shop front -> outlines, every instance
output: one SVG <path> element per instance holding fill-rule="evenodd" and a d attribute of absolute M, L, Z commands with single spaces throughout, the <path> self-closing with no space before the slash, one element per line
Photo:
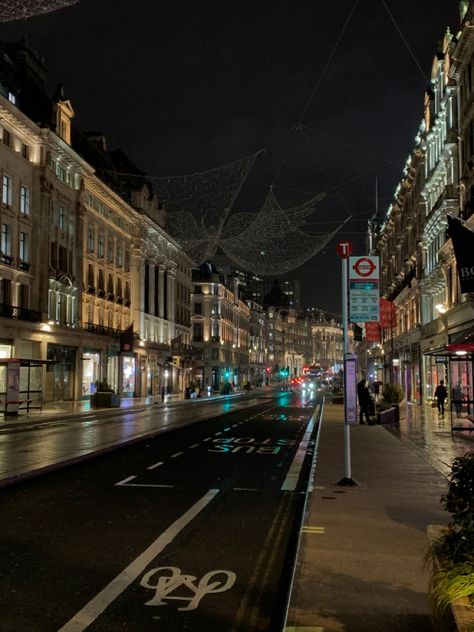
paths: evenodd
<path fill-rule="evenodd" d="M 135 386 L 136 380 L 136 359 L 135 355 L 129 355 L 121 354 L 122 367 L 121 390 L 121 395 L 124 397 L 134 397 L 136 388 Z"/>
<path fill-rule="evenodd" d="M 96 392 L 96 382 L 100 380 L 100 352 L 95 350 L 84 350 L 82 357 L 82 399 L 89 399 L 92 394 Z"/>
<path fill-rule="evenodd" d="M 74 388 L 76 353 L 76 348 L 70 346 L 48 343 L 47 352 L 47 358 L 50 362 L 47 367 L 46 388 L 45 399 L 48 401 L 69 401 L 74 400 Z"/>

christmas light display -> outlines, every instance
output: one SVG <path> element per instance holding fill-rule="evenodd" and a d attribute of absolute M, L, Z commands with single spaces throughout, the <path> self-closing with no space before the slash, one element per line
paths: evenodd
<path fill-rule="evenodd" d="M 4 0 L 0 2 L 0 22 L 5 22 L 30 18 L 36 15 L 42 14 L 54 11 L 76 4 L 79 0 Z"/>

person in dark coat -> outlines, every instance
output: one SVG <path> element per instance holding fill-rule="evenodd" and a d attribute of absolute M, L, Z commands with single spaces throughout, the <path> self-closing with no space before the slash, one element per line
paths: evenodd
<path fill-rule="evenodd" d="M 359 405 L 360 409 L 359 416 L 359 424 L 366 424 L 363 420 L 364 414 L 368 424 L 373 424 L 369 414 L 369 410 L 371 403 L 371 397 L 369 389 L 366 380 L 362 379 L 357 385 L 357 392 Z"/>
<path fill-rule="evenodd" d="M 445 411 L 445 401 L 447 397 L 447 390 L 442 379 L 439 384 L 436 388 L 434 395 L 436 399 L 437 403 L 438 412 L 443 416 Z"/>

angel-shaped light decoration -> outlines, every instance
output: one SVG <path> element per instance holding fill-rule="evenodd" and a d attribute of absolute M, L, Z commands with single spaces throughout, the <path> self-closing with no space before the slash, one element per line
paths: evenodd
<path fill-rule="evenodd" d="M 214 256 L 219 248 L 235 263 L 246 271 L 250 271 L 263 275 L 276 275 L 283 274 L 300 266 L 319 252 L 336 234 L 343 224 L 331 233 L 315 236 L 306 233 L 300 229 L 306 218 L 314 212 L 316 204 L 326 196 L 319 194 L 299 205 L 284 210 L 278 202 L 271 188 L 259 213 L 237 213 L 231 216 L 226 223 L 227 215 L 223 214 L 218 222 L 208 227 L 204 222 L 198 223 L 190 212 L 173 213 L 169 215 L 168 230 L 193 260 L 200 264 Z"/>
<path fill-rule="evenodd" d="M 259 153 L 208 171 L 182 176 L 158 177 L 149 176 L 137 171 L 133 173 L 123 173 L 101 170 L 96 171 L 105 181 L 125 199 L 130 200 L 130 190 L 137 190 L 147 181 L 152 192 L 166 208 L 166 231 L 174 238 L 197 265 L 213 258 L 220 249 L 241 268 L 264 275 L 283 274 L 302 265 L 306 261 L 316 255 L 333 237 L 343 224 L 330 233 L 322 235 L 311 235 L 301 230 L 306 218 L 313 213 L 317 204 L 326 194 L 319 194 L 299 205 L 285 209 L 280 206 L 271 188 L 260 211 L 256 213 L 231 213 L 238 194 Z"/>
<path fill-rule="evenodd" d="M 37 15 L 54 11 L 76 4 L 79 0 L 2 0 L 0 3 L 0 22 L 5 22 L 30 18 Z"/>

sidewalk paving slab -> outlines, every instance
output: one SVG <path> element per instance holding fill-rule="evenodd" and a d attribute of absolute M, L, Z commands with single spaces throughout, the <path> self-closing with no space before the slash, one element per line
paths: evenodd
<path fill-rule="evenodd" d="M 447 480 L 430 462 L 382 426 L 355 426 L 351 428 L 352 477 L 360 484 L 355 487 L 344 487 L 336 485 L 344 476 L 344 427 L 342 406 L 325 405 L 312 490 L 308 499 L 301 537 L 285 632 L 433 632 L 427 597 L 429 571 L 424 565 L 424 557 L 428 549 L 427 528 L 429 524 L 447 524 L 449 517 L 440 504 L 441 495 L 446 492 Z"/>

